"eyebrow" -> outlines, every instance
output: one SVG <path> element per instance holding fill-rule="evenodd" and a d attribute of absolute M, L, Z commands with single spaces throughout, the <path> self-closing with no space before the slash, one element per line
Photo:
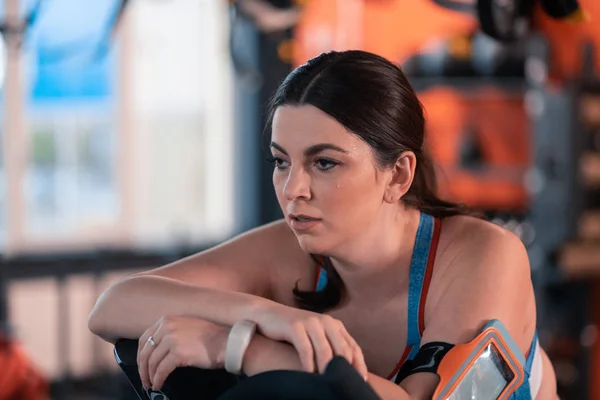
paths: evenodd
<path fill-rule="evenodd" d="M 304 156 L 309 157 L 313 156 L 325 150 L 331 150 L 346 154 L 349 152 L 339 147 L 329 143 L 322 143 L 311 146 L 304 151 Z M 270 146 L 276 149 L 287 156 L 288 154 L 280 145 L 275 142 L 271 142 Z"/>

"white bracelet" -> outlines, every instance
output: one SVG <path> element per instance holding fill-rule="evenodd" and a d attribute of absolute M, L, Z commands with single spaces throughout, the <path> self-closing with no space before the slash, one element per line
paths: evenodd
<path fill-rule="evenodd" d="M 254 322 L 247 320 L 240 320 L 234 324 L 228 336 L 228 340 L 226 345 L 225 360 L 225 370 L 230 373 L 237 375 L 242 374 L 242 364 L 245 353 L 256 331 L 256 325 Z"/>

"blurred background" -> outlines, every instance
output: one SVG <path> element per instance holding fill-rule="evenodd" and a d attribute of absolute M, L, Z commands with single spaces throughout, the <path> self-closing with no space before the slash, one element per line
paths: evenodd
<path fill-rule="evenodd" d="M 515 232 L 528 248 L 538 304 L 539 338 L 554 363 L 561 399 L 600 399 L 600 283 L 600 2 L 593 0 L 237 0 L 3 0 L 0 11 L 0 111 L 0 323 L 0 399 L 136 399 L 114 361 L 111 348 L 87 331 L 87 317 L 97 297 L 108 285 L 128 274 L 159 266 L 214 245 L 248 229 L 281 217 L 271 184 L 271 170 L 261 140 L 267 100 L 290 70 L 312 57 L 329 50 L 362 49 L 382 55 L 403 67 L 425 107 L 428 123 L 427 142 L 438 168 L 440 190 L 444 195 L 483 211 L 488 219 Z"/>

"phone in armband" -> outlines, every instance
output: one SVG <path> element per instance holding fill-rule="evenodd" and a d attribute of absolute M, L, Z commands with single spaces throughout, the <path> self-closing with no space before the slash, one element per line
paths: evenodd
<path fill-rule="evenodd" d="M 498 320 L 493 320 L 486 324 L 479 335 L 469 343 L 454 345 L 443 358 L 440 362 L 437 371 L 440 381 L 433 396 L 433 400 L 463 400 L 467 399 L 494 400 L 507 400 L 519 387 L 525 379 L 524 367 L 525 363 L 525 357 L 502 323 Z"/>

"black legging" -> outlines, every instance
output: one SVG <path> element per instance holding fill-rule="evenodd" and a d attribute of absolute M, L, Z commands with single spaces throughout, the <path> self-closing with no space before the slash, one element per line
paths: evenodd
<path fill-rule="evenodd" d="M 336 357 L 328 365 L 323 375 L 314 374 L 296 371 L 274 371 L 262 373 L 241 381 L 234 387 L 220 396 L 217 400 L 245 400 L 249 399 L 282 400 L 379 400 L 379 398 L 371 387 L 365 383 L 355 369 L 343 357 Z"/>
<path fill-rule="evenodd" d="M 217 400 L 243 400 L 252 399 L 275 400 L 306 400 L 310 399 L 319 400 L 337 400 L 343 398 L 338 396 L 326 380 L 318 375 L 295 371 L 272 371 L 253 376 L 253 377 L 240 381 L 237 385 L 220 396 Z"/>

